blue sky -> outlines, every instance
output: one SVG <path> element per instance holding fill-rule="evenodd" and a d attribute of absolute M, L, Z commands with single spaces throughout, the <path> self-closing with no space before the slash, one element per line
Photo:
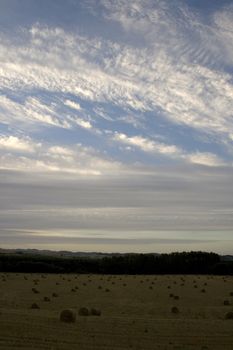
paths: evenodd
<path fill-rule="evenodd" d="M 223 253 L 232 253 L 233 247 L 233 189 L 233 78 L 233 1 L 136 0 L 132 2 L 124 0 L 74 1 L 0 0 L 0 223 L 1 246 L 104 251 L 136 251 L 213 250 Z"/>

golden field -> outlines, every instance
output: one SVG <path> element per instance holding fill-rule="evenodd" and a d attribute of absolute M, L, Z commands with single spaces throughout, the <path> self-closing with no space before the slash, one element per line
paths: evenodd
<path fill-rule="evenodd" d="M 102 350 L 138 349 L 143 350 L 158 349 L 195 350 L 193 349 L 233 350 L 233 319 L 226 319 L 226 314 L 233 312 L 233 277 L 188 275 L 134 276 L 107 275 L 29 274 L 0 273 L 0 349 L 8 350 L 19 349 L 35 350 L 39 349 L 56 350 L 70 350 L 97 349 Z M 60 321 L 60 312 L 65 309 L 72 309 L 76 315 L 76 320 L 73 324 Z M 79 316 L 80 307 L 93 308 L 101 311 L 101 316 Z M 32 304 L 37 304 L 38 308 L 32 308 Z"/>

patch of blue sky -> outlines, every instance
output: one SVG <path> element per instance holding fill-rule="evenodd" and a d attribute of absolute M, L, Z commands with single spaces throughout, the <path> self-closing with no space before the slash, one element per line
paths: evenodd
<path fill-rule="evenodd" d="M 208 17 L 216 11 L 228 5 L 232 4 L 232 0 L 220 0 L 222 1 L 216 0 L 204 0 L 206 1 L 200 0 L 185 0 L 185 3 L 188 4 L 189 7 L 195 9 L 193 10 L 197 10 L 199 15 L 203 16 L 204 20 L 207 21 L 208 21 Z"/>
<path fill-rule="evenodd" d="M 1 123 L 0 121 L 0 135 L 3 134 L 5 135 L 9 133 L 10 135 L 10 132 L 11 128 L 5 123 Z"/>

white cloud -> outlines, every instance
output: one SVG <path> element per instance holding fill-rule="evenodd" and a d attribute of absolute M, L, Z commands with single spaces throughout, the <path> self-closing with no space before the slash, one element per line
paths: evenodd
<path fill-rule="evenodd" d="M 73 109 L 80 111 L 81 109 L 81 108 L 80 104 L 79 104 L 75 102 L 70 100 L 66 100 L 64 103 L 65 105 L 72 108 Z"/>
<path fill-rule="evenodd" d="M 36 149 L 41 146 L 41 144 L 32 142 L 29 138 L 19 138 L 16 136 L 11 135 L 9 136 L 0 136 L 0 150 L 4 150 L 16 152 L 23 152 L 30 153 L 35 152 Z"/>
<path fill-rule="evenodd" d="M 209 166 L 223 166 L 224 164 L 224 163 L 219 157 L 212 153 L 206 152 L 197 152 L 187 156 L 187 160 L 194 164 L 197 164 Z"/>
<path fill-rule="evenodd" d="M 48 151 L 53 154 L 65 156 L 72 156 L 74 155 L 74 151 L 66 147 L 57 146 L 53 146 L 49 148 Z"/>
<path fill-rule="evenodd" d="M 91 123 L 88 121 L 82 120 L 84 119 L 78 118 L 76 116 L 75 121 L 76 123 L 83 128 L 87 129 L 91 129 L 92 127 Z"/>
<path fill-rule="evenodd" d="M 123 171 L 124 169 L 121 163 L 115 161 L 107 157 L 104 157 L 91 147 L 86 147 L 80 144 L 73 145 L 72 147 L 57 145 L 51 145 L 46 143 L 42 144 L 37 144 L 26 138 L 22 139 L 12 136 L 8 138 L 4 137 L 0 138 L 0 149 L 9 151 L 0 153 L 0 169 L 17 170 L 25 172 L 52 172 L 81 175 L 104 175 L 113 172 Z M 38 152 L 33 153 L 36 149 Z M 15 152 L 20 153 L 22 154 L 15 154 Z M 28 155 L 25 153 L 31 153 Z"/>
<path fill-rule="evenodd" d="M 166 155 L 172 156 L 175 155 L 175 156 L 180 155 L 181 151 L 179 148 L 174 145 L 169 145 L 148 139 L 141 136 L 135 136 L 129 137 L 126 135 L 122 133 L 118 133 L 116 132 L 113 138 L 116 141 L 118 141 L 126 144 L 135 146 L 146 152 L 151 152 Z"/>

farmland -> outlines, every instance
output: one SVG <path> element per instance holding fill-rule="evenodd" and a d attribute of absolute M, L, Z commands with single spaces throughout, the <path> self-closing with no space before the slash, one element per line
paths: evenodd
<path fill-rule="evenodd" d="M 233 276 L 187 275 L 120 275 L 66 274 L 0 273 L 0 349 L 8 350 L 13 349 L 46 349 L 50 350 L 77 349 L 139 349 L 143 350 L 156 349 L 212 349 L 221 349 L 232 350 L 233 342 L 233 321 L 230 317 L 233 310 Z M 76 321 L 69 323 L 60 321 L 60 312 L 66 309 L 71 309 L 76 315 Z M 79 311 L 82 307 L 99 310 L 101 315 L 79 315 Z"/>

